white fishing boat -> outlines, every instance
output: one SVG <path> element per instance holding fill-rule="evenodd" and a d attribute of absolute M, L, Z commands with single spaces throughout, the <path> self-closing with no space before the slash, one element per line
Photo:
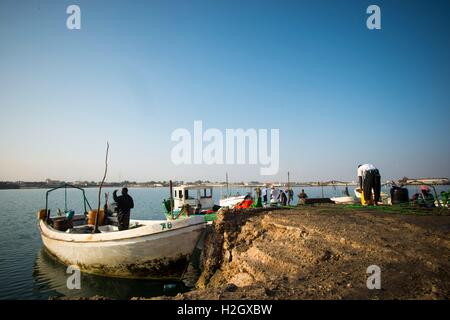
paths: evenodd
<path fill-rule="evenodd" d="M 172 221 L 164 220 L 130 220 L 130 229 L 119 231 L 116 226 L 106 224 L 98 227 L 99 233 L 93 233 L 95 226 L 83 215 L 75 215 L 69 220 L 64 217 L 51 218 L 46 204 L 46 209 L 39 211 L 39 229 L 44 246 L 50 253 L 66 265 L 77 265 L 81 271 L 108 276 L 128 278 L 179 278 L 183 272 L 206 224 L 203 216 L 194 216 Z M 86 203 L 90 207 L 84 195 L 84 190 L 75 187 L 83 191 L 86 211 Z M 65 227 L 61 227 L 61 221 L 68 222 Z"/>

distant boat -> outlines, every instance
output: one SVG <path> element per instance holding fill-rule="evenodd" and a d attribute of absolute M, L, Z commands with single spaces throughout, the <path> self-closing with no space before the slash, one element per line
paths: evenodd
<path fill-rule="evenodd" d="M 163 207 L 167 218 L 172 220 L 189 216 L 202 216 L 206 222 L 214 221 L 217 217 L 216 211 L 221 207 L 214 204 L 213 195 L 213 191 L 216 186 L 214 185 L 182 185 L 171 188 L 169 199 L 163 199 Z"/>
<path fill-rule="evenodd" d="M 183 206 L 188 205 L 193 208 L 198 207 L 202 210 L 211 210 L 215 208 L 213 197 L 213 189 L 216 187 L 213 185 L 182 185 L 174 188 L 173 189 L 174 210 L 182 210 Z"/>
<path fill-rule="evenodd" d="M 232 208 L 239 203 L 240 203 L 245 200 L 246 196 L 247 195 L 235 195 L 237 196 L 232 196 L 224 198 L 219 201 L 219 205 L 222 207 L 225 207 Z"/>
<path fill-rule="evenodd" d="M 221 207 L 228 208 L 232 209 L 235 206 L 245 200 L 246 196 L 244 194 L 243 196 L 239 194 L 233 195 L 235 196 L 230 195 L 229 188 L 228 173 L 226 173 L 226 195 L 221 200 L 220 198 L 219 204 Z"/>
<path fill-rule="evenodd" d="M 65 217 L 49 218 L 50 212 L 47 208 L 39 211 L 39 229 L 44 246 L 49 252 L 66 265 L 76 265 L 84 272 L 108 276 L 126 278 L 171 278 L 175 279 L 181 277 L 200 236 L 206 225 L 203 217 L 195 216 L 174 221 L 162 220 L 131 220 L 129 229 L 121 231 L 116 227 L 109 224 L 97 227 L 101 233 L 92 233 L 94 226 L 87 220 L 85 215 L 75 215 L 69 220 Z M 85 203 L 90 207 L 81 188 L 65 185 L 66 188 L 73 187 L 82 191 Z"/>
<path fill-rule="evenodd" d="M 355 199 L 353 197 L 347 196 L 340 196 L 342 197 L 337 197 L 329 198 L 337 204 L 351 204 L 355 203 Z"/>

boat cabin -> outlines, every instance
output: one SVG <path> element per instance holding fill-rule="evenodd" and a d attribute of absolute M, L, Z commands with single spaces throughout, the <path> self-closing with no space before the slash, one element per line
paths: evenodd
<path fill-rule="evenodd" d="M 214 186 L 210 185 L 202 185 L 198 186 L 182 185 L 183 186 L 174 187 L 173 189 L 174 209 L 176 210 L 181 209 L 184 205 L 188 204 L 195 209 L 200 203 L 202 210 L 212 209 L 214 206 L 213 194 L 213 190 Z"/>

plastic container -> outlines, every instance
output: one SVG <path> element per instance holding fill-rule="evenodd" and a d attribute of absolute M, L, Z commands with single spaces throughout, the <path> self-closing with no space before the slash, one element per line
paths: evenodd
<path fill-rule="evenodd" d="M 88 224 L 93 225 L 95 225 L 95 221 L 97 213 L 97 209 L 95 209 L 88 212 Z M 104 224 L 104 222 L 105 214 L 104 209 L 100 209 L 99 219 L 98 224 L 100 226 Z"/>
<path fill-rule="evenodd" d="M 400 187 L 393 186 L 390 190 L 391 197 L 391 201 L 393 205 L 396 204 L 408 203 L 409 201 L 409 194 L 408 189 Z"/>
<path fill-rule="evenodd" d="M 366 205 L 366 201 L 364 195 L 364 191 L 361 190 L 361 203 L 362 205 Z"/>
<path fill-rule="evenodd" d="M 41 220 L 45 220 L 47 215 L 46 214 L 46 210 L 44 209 L 42 209 L 38 211 L 38 219 Z"/>
<path fill-rule="evenodd" d="M 70 210 L 66 213 L 66 217 L 68 220 L 72 220 L 74 216 L 75 213 L 74 210 Z"/>
<path fill-rule="evenodd" d="M 360 196 L 361 204 L 363 205 L 367 204 L 366 203 L 364 196 L 364 193 L 362 189 L 358 188 L 355 190 Z"/>

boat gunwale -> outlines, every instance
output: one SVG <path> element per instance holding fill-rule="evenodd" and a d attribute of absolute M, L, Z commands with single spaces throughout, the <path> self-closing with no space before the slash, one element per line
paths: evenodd
<path fill-rule="evenodd" d="M 72 239 L 70 240 L 57 238 L 53 237 L 46 232 L 42 228 L 41 223 L 45 225 L 48 231 L 58 233 L 62 235 L 68 235 L 68 233 L 57 230 L 48 225 L 44 221 L 40 220 L 39 227 L 40 232 L 41 236 L 45 237 L 52 240 L 65 242 L 70 243 L 97 243 L 114 242 L 125 241 L 131 239 L 142 238 L 169 232 L 188 228 L 197 226 L 202 225 L 206 226 L 206 222 L 201 222 L 184 226 L 179 227 L 172 229 L 162 230 L 157 232 L 138 235 L 133 236 L 114 239 L 103 239 L 81 240 Z M 75 234 L 78 235 L 88 236 L 90 235 L 94 236 L 100 234 L 91 234 Z M 128 230 L 133 230 L 132 228 Z M 75 235 L 74 233 L 70 235 Z"/>

